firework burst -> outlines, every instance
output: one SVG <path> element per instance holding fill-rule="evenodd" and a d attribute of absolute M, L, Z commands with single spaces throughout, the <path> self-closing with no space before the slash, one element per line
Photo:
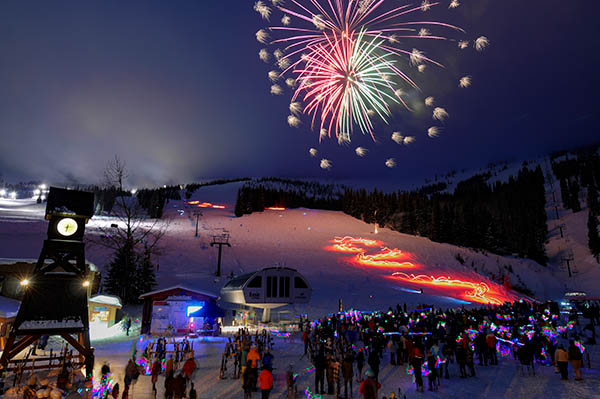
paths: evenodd
<path fill-rule="evenodd" d="M 396 162 L 394 158 L 390 158 L 385 161 L 385 165 L 389 168 L 394 168 L 396 166 Z"/>
<path fill-rule="evenodd" d="M 439 136 L 441 130 L 440 128 L 436 126 L 433 126 L 429 128 L 427 132 L 428 132 L 428 136 L 431 138 L 435 138 Z"/>
<path fill-rule="evenodd" d="M 481 36 L 477 38 L 474 43 L 474 46 L 477 51 L 482 51 L 487 47 L 489 46 L 489 42 L 488 38 L 484 36 Z"/>
<path fill-rule="evenodd" d="M 427 0 L 416 3 L 391 5 L 383 0 L 291 0 L 287 1 L 271 0 L 272 9 L 265 0 L 254 3 L 254 9 L 264 19 L 268 20 L 276 10 L 280 12 L 281 25 L 259 30 L 256 34 L 257 41 L 281 47 L 282 52 L 274 54 L 283 81 L 294 90 L 292 101 L 302 103 L 302 113 L 311 119 L 311 126 L 320 132 L 320 139 L 325 128 L 328 137 L 343 135 L 349 139 L 356 130 L 374 137 L 374 120 L 388 122 L 395 104 L 411 109 L 403 98 L 405 88 L 419 94 L 420 89 L 405 68 L 406 60 L 421 73 L 429 66 L 443 67 L 440 63 L 413 45 L 420 40 L 444 41 L 450 39 L 444 32 L 462 34 L 463 30 L 450 24 L 439 21 L 421 20 L 422 13 L 442 4 Z M 298 126 L 301 113 L 294 113 L 290 116 L 295 118 L 290 125 Z M 460 4 L 457 0 L 452 0 L 449 8 L 455 8 Z M 268 57 L 261 56 L 264 62 Z"/>
<path fill-rule="evenodd" d="M 462 88 L 466 88 L 470 86 L 471 84 L 471 77 L 469 76 L 465 76 L 459 79 L 459 87 Z"/>
<path fill-rule="evenodd" d="M 367 154 L 368 150 L 366 148 L 362 147 L 358 147 L 355 149 L 355 153 L 360 157 L 364 157 Z"/>
<path fill-rule="evenodd" d="M 320 162 L 320 167 L 321 169 L 330 170 L 332 167 L 333 166 L 331 161 L 326 159 L 322 159 Z"/>

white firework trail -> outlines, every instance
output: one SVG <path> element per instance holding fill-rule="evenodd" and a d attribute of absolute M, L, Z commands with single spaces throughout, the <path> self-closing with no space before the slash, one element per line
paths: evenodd
<path fill-rule="evenodd" d="M 296 127 L 300 126 L 301 122 L 300 119 L 293 115 L 289 115 L 287 118 L 288 125 L 291 127 Z"/>
<path fill-rule="evenodd" d="M 272 70 L 273 71 L 269 71 L 268 74 L 269 79 L 273 82 L 275 82 L 279 79 L 280 75 L 278 71 Z"/>
<path fill-rule="evenodd" d="M 427 0 L 423 0 L 420 7 L 423 12 L 427 11 L 431 9 L 431 3 Z"/>
<path fill-rule="evenodd" d="M 332 163 L 331 161 L 326 159 L 322 159 L 320 162 L 320 168 L 328 170 L 332 168 Z"/>
<path fill-rule="evenodd" d="M 469 41 L 462 40 L 464 41 L 459 41 L 458 43 L 458 47 L 461 49 L 466 49 L 469 45 Z"/>
<path fill-rule="evenodd" d="M 439 136 L 441 130 L 440 128 L 436 126 L 433 126 L 428 129 L 428 135 L 430 138 L 434 138 Z"/>
<path fill-rule="evenodd" d="M 268 40 L 269 34 L 266 30 L 262 29 L 261 29 L 255 33 L 257 41 L 263 44 L 266 44 Z"/>
<path fill-rule="evenodd" d="M 431 34 L 429 30 L 425 28 L 421 28 L 418 33 L 419 36 L 421 37 L 430 36 Z"/>
<path fill-rule="evenodd" d="M 319 14 L 315 14 L 312 18 L 312 22 L 314 25 L 318 30 L 325 30 L 326 26 L 325 22 L 324 21 L 323 16 Z"/>
<path fill-rule="evenodd" d="M 294 115 L 300 115 L 302 112 L 302 104 L 299 102 L 292 102 L 291 104 L 290 102 L 289 108 L 290 112 Z"/>
<path fill-rule="evenodd" d="M 278 49 L 277 49 L 275 50 L 274 50 L 273 54 L 276 60 L 280 60 L 283 56 L 284 54 L 282 50 Z"/>
<path fill-rule="evenodd" d="M 446 119 L 449 115 L 445 109 L 441 107 L 436 107 L 433 111 L 433 119 L 436 120 L 442 121 Z"/>
<path fill-rule="evenodd" d="M 318 150 L 314 148 L 310 148 L 309 150 L 309 154 L 313 157 L 316 157 L 318 153 Z"/>
<path fill-rule="evenodd" d="M 287 78 L 285 81 L 286 85 L 291 88 L 294 88 L 296 85 L 296 80 L 293 78 Z"/>
<path fill-rule="evenodd" d="M 260 14 L 263 19 L 268 20 L 269 20 L 271 12 L 271 8 L 269 7 L 260 0 L 254 4 L 254 10 Z"/>
<path fill-rule="evenodd" d="M 433 106 L 435 102 L 435 98 L 431 96 L 429 97 L 427 97 L 424 101 L 425 105 L 429 107 Z"/>
<path fill-rule="evenodd" d="M 406 136 L 403 141 L 404 146 L 405 145 L 408 145 L 415 142 L 416 140 L 417 139 L 413 136 Z"/>
<path fill-rule="evenodd" d="M 284 15 L 281 19 L 281 23 L 285 26 L 289 26 L 291 22 L 291 18 L 287 15 Z"/>
<path fill-rule="evenodd" d="M 452 0 L 450 3 L 448 8 L 456 8 L 460 6 L 460 4 L 459 0 Z"/>
<path fill-rule="evenodd" d="M 470 86 L 471 84 L 471 76 L 463 76 L 465 77 L 461 77 L 459 81 L 459 87 L 462 88 L 466 88 Z"/>
<path fill-rule="evenodd" d="M 282 95 L 283 93 L 284 92 L 282 87 L 276 84 L 275 84 L 271 86 L 270 93 L 274 95 Z"/>
<path fill-rule="evenodd" d="M 400 133 L 402 132 L 393 132 L 391 139 L 398 144 L 403 144 L 404 140 L 404 136 Z"/>
<path fill-rule="evenodd" d="M 422 64 L 420 66 L 419 64 L 417 68 L 419 72 L 423 73 L 426 69 L 426 65 Z"/>
<path fill-rule="evenodd" d="M 385 161 L 385 165 L 389 168 L 394 168 L 396 166 L 396 162 L 394 158 L 390 158 Z"/>
<path fill-rule="evenodd" d="M 489 42 L 488 38 L 484 36 L 481 36 L 477 38 L 474 43 L 474 46 L 477 51 L 482 51 L 487 47 L 489 46 Z"/>
<path fill-rule="evenodd" d="M 410 64 L 413 66 L 419 65 L 423 62 L 423 58 L 424 54 L 422 51 L 413 48 L 413 49 L 410 55 Z"/>
<path fill-rule="evenodd" d="M 259 52 L 259 58 L 264 62 L 269 62 L 270 56 L 270 55 L 267 49 L 261 49 Z"/>
<path fill-rule="evenodd" d="M 368 150 L 366 148 L 362 147 L 357 147 L 355 150 L 356 154 L 360 157 L 364 157 L 367 154 Z"/>

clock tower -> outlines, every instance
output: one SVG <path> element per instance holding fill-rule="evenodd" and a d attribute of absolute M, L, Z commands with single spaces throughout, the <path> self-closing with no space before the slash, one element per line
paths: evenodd
<path fill-rule="evenodd" d="M 11 360 L 25 348 L 35 342 L 43 335 L 59 335 L 79 352 L 79 365 L 86 367 L 86 373 L 89 377 L 93 371 L 94 355 L 90 343 L 87 299 L 90 273 L 86 264 L 83 238 L 86 224 L 93 215 L 94 203 L 94 193 L 51 187 L 48 196 L 45 219 L 49 222 L 47 236 L 33 274 L 23 283 L 24 291 L 23 299 L 0 360 L 0 368 L 11 370 Z M 36 357 L 36 362 L 43 364 L 40 359 Z"/>

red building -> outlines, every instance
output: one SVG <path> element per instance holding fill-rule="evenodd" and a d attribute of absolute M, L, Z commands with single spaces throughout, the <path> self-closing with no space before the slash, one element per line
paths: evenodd
<path fill-rule="evenodd" d="M 150 292 L 139 296 L 143 301 L 143 306 L 141 332 L 152 335 L 185 334 L 202 329 L 205 324 L 213 325 L 215 319 L 223 316 L 223 312 L 216 304 L 217 296 L 211 293 L 178 285 L 176 286 Z"/>

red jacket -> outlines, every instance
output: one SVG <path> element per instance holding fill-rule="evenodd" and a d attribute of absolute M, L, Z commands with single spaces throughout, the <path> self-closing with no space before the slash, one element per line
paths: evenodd
<path fill-rule="evenodd" d="M 489 348 L 494 349 L 495 349 L 497 341 L 496 337 L 492 334 L 488 334 L 486 337 L 486 342 Z"/>
<path fill-rule="evenodd" d="M 371 378 L 366 378 L 362 383 L 359 388 L 359 392 L 363 397 L 365 399 L 377 399 L 377 391 L 381 388 L 381 384 L 377 382 Z"/>
<path fill-rule="evenodd" d="M 260 374 L 258 378 L 258 381 L 260 389 L 263 390 L 272 389 L 273 385 L 273 378 L 272 374 L 269 370 L 265 369 L 263 369 Z"/>

